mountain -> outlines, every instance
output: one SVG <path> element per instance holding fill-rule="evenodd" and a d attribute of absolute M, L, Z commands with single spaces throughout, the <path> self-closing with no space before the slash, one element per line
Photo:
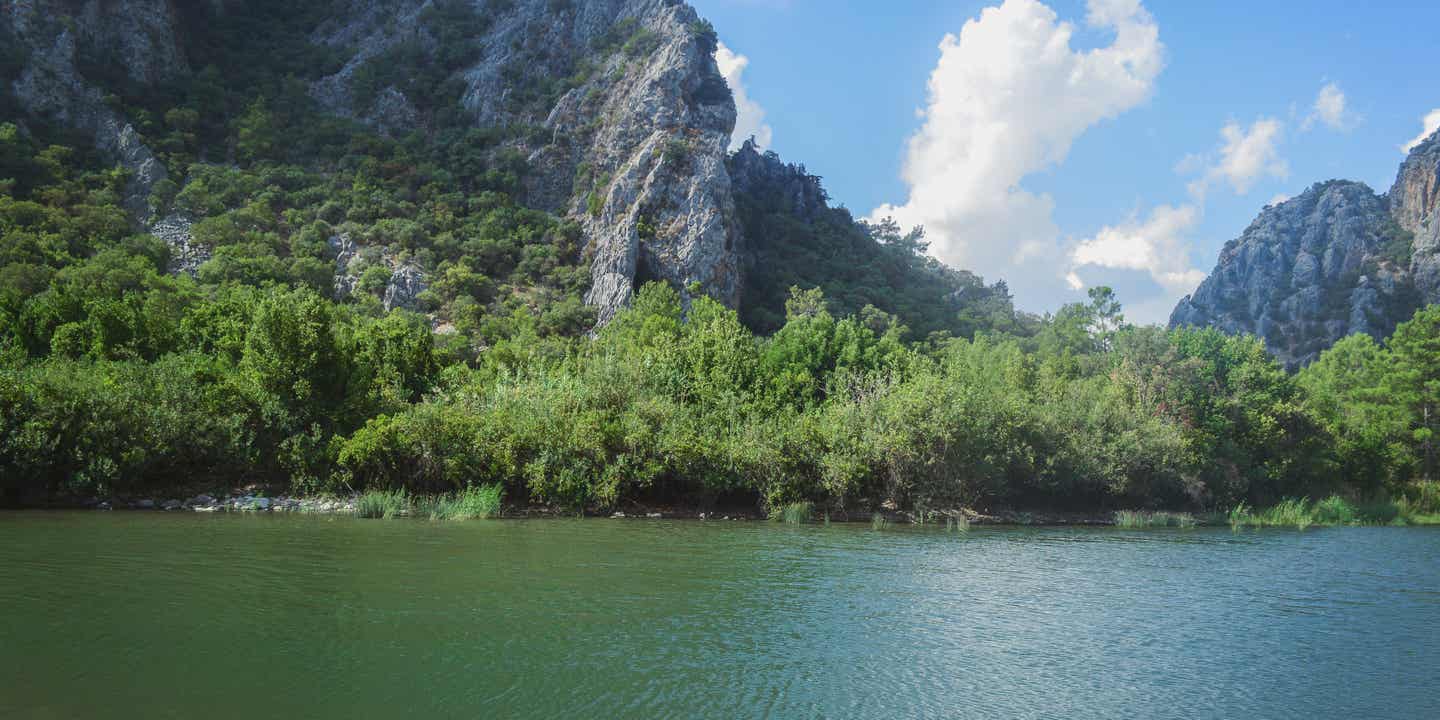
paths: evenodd
<path fill-rule="evenodd" d="M 1362 183 L 1335 180 L 1314 185 L 1299 196 L 1265 209 L 1243 234 L 1223 247 L 1217 266 L 1193 294 L 1182 299 L 1171 315 L 1170 326 L 1211 326 L 1233 333 L 1251 333 L 1263 338 L 1269 350 L 1291 368 L 1308 364 L 1339 339 L 1360 332 L 1382 340 L 1421 307 L 1440 301 L 1440 223 L 1433 222 L 1440 197 L 1440 136 L 1438 132 L 1411 150 L 1389 192 L 1381 196 Z"/>
<path fill-rule="evenodd" d="M 687 4 L 671 0 L 232 0 L 16 0 L 0 10 L 0 121 L 13 120 L 38 148 L 52 142 L 86 146 L 126 172 L 122 202 L 137 229 L 166 241 L 170 270 L 213 281 L 309 283 L 339 299 L 369 293 L 389 307 L 421 310 L 440 328 L 493 336 L 522 309 L 558 333 L 606 323 L 644 281 L 665 280 L 688 299 L 699 292 L 735 308 L 758 330 L 778 327 L 791 285 L 823 288 L 840 311 L 857 312 L 869 304 L 919 332 L 962 334 L 1015 321 L 1006 289 L 924 259 L 919 237 L 867 226 L 830 205 L 817 179 L 751 147 L 727 154 L 736 111 L 730 90 L 716 68 L 716 31 Z M 333 280 L 322 281 L 319 265 L 333 266 Z"/>

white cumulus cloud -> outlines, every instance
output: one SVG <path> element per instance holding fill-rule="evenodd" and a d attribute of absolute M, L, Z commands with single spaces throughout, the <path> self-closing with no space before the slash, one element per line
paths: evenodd
<path fill-rule="evenodd" d="M 1331 82 L 1323 86 L 1319 92 L 1310 113 L 1302 123 L 1302 130 L 1309 131 L 1317 122 L 1335 130 L 1346 130 L 1353 126 L 1354 119 L 1347 108 L 1346 96 L 1336 83 Z"/>
<path fill-rule="evenodd" d="M 1200 212 L 1195 205 L 1163 206 L 1155 207 L 1144 221 L 1134 216 L 1121 224 L 1104 227 L 1094 236 L 1079 243 L 1072 251 L 1072 261 L 1079 267 L 1091 266 L 1105 268 L 1144 271 L 1170 295 L 1177 298 L 1193 289 L 1206 276 L 1203 271 L 1190 267 L 1187 234 L 1199 222 Z"/>
<path fill-rule="evenodd" d="M 735 53 L 723 43 L 719 43 L 715 54 L 715 58 L 720 72 L 731 89 L 737 109 L 737 119 L 731 142 L 731 150 L 738 149 L 745 141 L 753 136 L 760 147 L 770 149 L 773 136 L 772 128 L 764 121 L 766 113 L 761 105 L 749 97 L 742 76 L 750 61 L 747 56 Z"/>
<path fill-rule="evenodd" d="M 910 139 L 902 176 L 910 191 L 906 203 L 877 207 L 871 219 L 893 216 L 903 226 L 924 225 L 934 254 L 946 263 L 1009 282 L 1022 308 L 1044 307 L 1065 296 L 1068 262 L 1052 217 L 1053 199 L 1021 188 L 1024 177 L 1062 162 L 1076 138 L 1098 122 L 1112 118 L 1146 100 L 1164 63 L 1158 27 L 1138 0 L 1088 0 L 1088 25 L 1115 33 L 1110 44 L 1086 51 L 1071 48 L 1075 28 L 1038 0 L 1007 0 L 966 23 L 958 35 L 948 34 L 940 44 L 940 60 L 930 76 L 922 128 Z"/>
<path fill-rule="evenodd" d="M 1435 133 L 1437 129 L 1440 129 L 1440 107 L 1429 112 L 1422 120 L 1422 124 L 1423 128 L 1422 132 L 1413 139 L 1401 147 L 1402 152 L 1408 153 Z"/>
<path fill-rule="evenodd" d="M 1247 128 L 1232 120 L 1221 129 L 1222 141 L 1219 150 L 1219 157 L 1205 168 L 1203 176 L 1189 185 L 1190 192 L 1201 199 L 1211 186 L 1221 183 L 1228 183 L 1236 193 L 1242 195 L 1247 194 L 1257 181 L 1265 176 L 1282 179 L 1288 177 L 1288 163 L 1280 157 L 1278 147 L 1283 135 L 1283 123 L 1270 118 L 1259 118 Z M 1196 163 L 1191 157 L 1181 163 L 1186 168 L 1194 167 Z"/>

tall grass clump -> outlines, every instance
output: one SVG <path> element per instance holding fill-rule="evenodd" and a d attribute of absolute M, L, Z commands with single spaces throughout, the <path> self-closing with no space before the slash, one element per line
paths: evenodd
<path fill-rule="evenodd" d="M 463 520 L 493 518 L 500 516 L 503 488 L 500 483 L 486 485 L 472 486 L 447 499 L 447 512 L 446 519 Z"/>
<path fill-rule="evenodd" d="M 1308 499 L 1298 499 L 1288 498 L 1267 510 L 1262 515 L 1263 524 L 1270 526 L 1293 526 L 1302 531 L 1313 524 L 1315 519 Z"/>
<path fill-rule="evenodd" d="M 500 517 L 503 493 L 503 487 L 497 483 L 490 485 L 473 486 L 454 494 L 418 497 L 413 500 L 413 511 L 415 515 L 435 520 L 470 520 Z"/>
<path fill-rule="evenodd" d="M 815 508 L 813 503 L 808 501 L 800 501 L 786 504 L 772 511 L 771 515 L 772 519 L 777 520 L 785 524 L 795 525 L 807 523 L 813 517 Z"/>
<path fill-rule="evenodd" d="M 884 530 L 890 527 L 891 523 L 885 516 L 879 513 L 873 513 L 871 519 L 871 526 L 873 530 Z"/>
<path fill-rule="evenodd" d="M 1194 528 L 1197 524 L 1197 520 L 1192 514 L 1183 512 L 1149 511 L 1135 511 L 1126 510 L 1114 512 L 1113 519 L 1115 526 L 1119 528 L 1133 529 L 1163 527 L 1186 528 Z"/>
<path fill-rule="evenodd" d="M 384 491 L 380 490 L 370 490 L 360 495 L 356 502 L 356 516 L 363 518 L 377 518 L 390 519 L 405 513 L 409 508 L 409 498 L 405 489 Z"/>
<path fill-rule="evenodd" d="M 1273 506 L 1262 511 L 1253 510 L 1243 503 L 1233 508 L 1228 516 L 1232 528 L 1246 527 L 1292 527 L 1303 530 L 1316 523 L 1316 511 L 1308 499 L 1287 498 Z"/>
<path fill-rule="evenodd" d="M 1346 525 L 1355 524 L 1361 520 L 1361 512 L 1347 500 L 1337 495 L 1333 495 L 1315 504 L 1313 511 L 1313 517 L 1315 524 L 1324 525 Z"/>

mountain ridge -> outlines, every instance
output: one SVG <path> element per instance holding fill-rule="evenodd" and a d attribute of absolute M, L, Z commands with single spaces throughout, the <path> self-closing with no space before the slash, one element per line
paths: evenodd
<path fill-rule="evenodd" d="M 1393 186 L 1382 196 L 1364 184 L 1340 179 L 1315 184 L 1300 195 L 1264 209 L 1246 230 L 1222 249 L 1216 267 L 1193 293 L 1180 300 L 1171 316 L 1169 326 L 1212 326 L 1231 333 L 1251 333 L 1264 339 L 1268 349 L 1290 368 L 1306 365 L 1343 337 L 1359 332 L 1381 340 L 1422 306 L 1440 301 L 1440 225 L 1434 222 L 1440 176 L 1440 135 L 1439 131 L 1412 149 L 1399 169 Z"/>

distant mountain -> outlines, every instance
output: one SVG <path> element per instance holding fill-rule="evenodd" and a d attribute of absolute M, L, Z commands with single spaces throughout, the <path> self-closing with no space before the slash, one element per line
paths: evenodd
<path fill-rule="evenodd" d="M 1434 221 L 1440 196 L 1440 131 L 1409 152 L 1389 193 L 1380 196 L 1363 183 L 1337 180 L 1316 184 L 1297 197 L 1266 208 L 1241 236 L 1225 245 L 1215 269 L 1193 294 L 1182 299 L 1171 315 L 1170 326 L 1211 326 L 1233 333 L 1252 333 L 1262 338 L 1274 354 L 1291 368 L 1308 364 L 1340 338 L 1360 332 L 1381 340 L 1421 307 L 1440 301 L 1440 224 Z"/>

